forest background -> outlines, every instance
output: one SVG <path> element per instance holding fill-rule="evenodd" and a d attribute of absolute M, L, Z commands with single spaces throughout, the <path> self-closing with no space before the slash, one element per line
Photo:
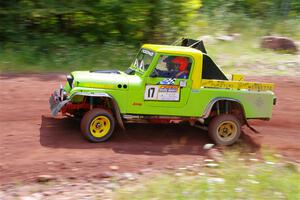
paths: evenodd
<path fill-rule="evenodd" d="M 126 69 L 130 64 L 140 45 L 145 43 L 170 44 L 181 37 L 198 38 L 204 36 L 215 37 L 237 33 L 241 35 L 239 39 L 229 44 L 225 42 L 212 42 L 207 44 L 208 53 L 220 63 L 225 68 L 240 65 L 248 67 L 257 64 L 258 60 L 263 60 L 261 64 L 270 65 L 275 65 L 281 60 L 294 60 L 296 56 L 288 55 L 276 55 L 271 52 L 267 52 L 258 48 L 259 38 L 266 35 L 277 35 L 289 37 L 300 41 L 300 1 L 296 0 L 199 0 L 146 0 L 142 1 L 124 0 L 74 0 L 70 1 L 60 0 L 11 0 L 9 1 L 0 1 L 0 71 L 24 71 L 28 72 L 81 70 L 86 69 L 104 69 L 111 68 Z"/>

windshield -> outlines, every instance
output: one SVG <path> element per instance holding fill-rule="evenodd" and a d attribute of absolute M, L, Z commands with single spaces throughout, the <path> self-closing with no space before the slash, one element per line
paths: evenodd
<path fill-rule="evenodd" d="M 154 52 L 151 51 L 146 49 L 141 49 L 137 56 L 136 57 L 132 65 L 132 67 L 133 67 L 144 72 L 145 71 L 147 70 L 151 63 L 154 56 Z"/>

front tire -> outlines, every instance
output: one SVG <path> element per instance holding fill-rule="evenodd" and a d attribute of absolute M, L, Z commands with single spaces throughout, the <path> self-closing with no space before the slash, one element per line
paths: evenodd
<path fill-rule="evenodd" d="M 241 133 L 241 124 L 237 117 L 234 116 L 234 115 L 226 114 L 215 116 L 209 124 L 208 131 L 210 136 L 214 141 L 216 144 L 225 146 L 234 144 L 239 138 Z"/>
<path fill-rule="evenodd" d="M 115 121 L 113 115 L 104 109 L 96 108 L 86 112 L 81 121 L 81 131 L 84 137 L 91 142 L 101 142 L 105 141 L 109 139 L 113 133 L 115 126 Z"/>

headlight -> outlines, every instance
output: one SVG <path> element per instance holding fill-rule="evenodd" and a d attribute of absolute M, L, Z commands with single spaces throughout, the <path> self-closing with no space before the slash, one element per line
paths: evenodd
<path fill-rule="evenodd" d="M 69 84 L 69 85 L 72 89 L 74 87 L 74 83 L 73 82 L 74 78 L 70 75 L 67 75 L 67 80 Z"/>

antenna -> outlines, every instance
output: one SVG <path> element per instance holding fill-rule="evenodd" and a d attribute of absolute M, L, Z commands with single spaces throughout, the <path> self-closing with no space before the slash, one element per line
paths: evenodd
<path fill-rule="evenodd" d="M 181 37 L 176 40 L 170 45 L 175 46 L 177 45 L 177 44 L 183 40 L 184 40 L 184 37 Z"/>

